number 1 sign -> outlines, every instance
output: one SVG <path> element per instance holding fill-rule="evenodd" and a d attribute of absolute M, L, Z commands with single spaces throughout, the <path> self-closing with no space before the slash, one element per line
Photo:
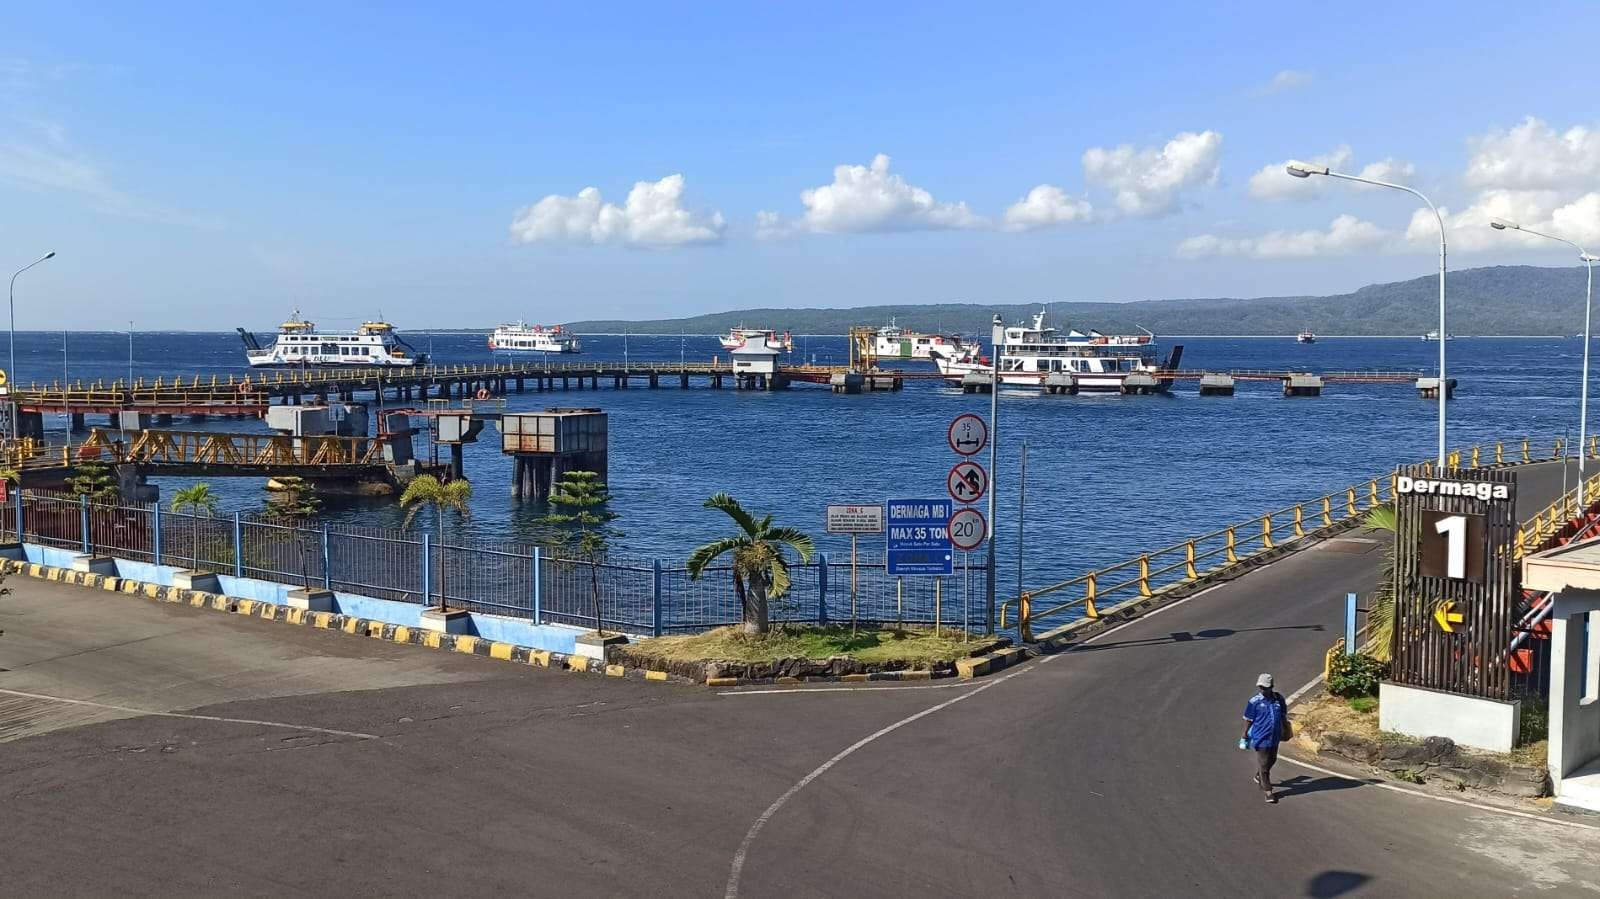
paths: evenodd
<path fill-rule="evenodd" d="M 1455 514 L 1431 510 L 1421 511 L 1422 539 L 1420 558 L 1420 575 L 1474 583 L 1483 583 L 1485 574 L 1485 522 L 1483 514 Z"/>

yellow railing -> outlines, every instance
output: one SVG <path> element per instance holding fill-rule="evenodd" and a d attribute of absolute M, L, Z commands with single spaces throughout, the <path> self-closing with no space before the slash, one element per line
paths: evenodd
<path fill-rule="evenodd" d="M 1080 609 L 1084 617 L 1095 618 L 1104 614 L 1108 599 L 1114 603 L 1149 597 L 1192 583 L 1301 538 L 1361 516 L 1393 499 L 1393 473 L 1312 499 L 1103 568 L 1025 593 L 1000 604 L 1000 627 L 1007 627 L 1013 607 L 1017 612 L 1017 627 L 1022 640 L 1032 642 L 1034 624 Z M 1567 447 L 1563 438 L 1547 442 L 1527 439 L 1476 446 L 1451 452 L 1446 458 L 1451 467 L 1526 463 L 1561 458 Z M 1061 599 L 1049 608 L 1036 609 L 1039 599 L 1055 595 Z M 1546 531 L 1554 527 L 1559 514 L 1546 512 Z M 1434 467 L 1432 461 L 1422 463 L 1430 474 Z"/>
<path fill-rule="evenodd" d="M 315 436 L 292 437 L 273 434 L 254 435 L 152 430 L 131 432 L 132 442 L 124 443 L 119 432 L 95 429 L 81 445 L 72 450 L 77 458 L 95 458 L 107 461 L 152 464 L 220 465 L 246 467 L 375 465 L 383 462 L 383 440 L 363 437 Z"/>

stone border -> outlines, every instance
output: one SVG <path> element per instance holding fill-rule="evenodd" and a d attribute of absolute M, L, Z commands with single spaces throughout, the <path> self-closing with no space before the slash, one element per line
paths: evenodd
<path fill-rule="evenodd" d="M 795 657 L 763 662 L 738 662 L 712 659 L 689 661 L 668 660 L 642 652 L 632 645 L 611 646 L 607 649 L 608 672 L 620 677 L 635 671 L 643 671 L 646 677 L 656 674 L 679 677 L 711 687 L 814 683 L 859 683 L 875 681 L 913 681 L 939 679 L 958 676 L 967 679 L 991 673 L 1030 657 L 1026 649 L 1010 647 L 1010 638 L 1001 637 L 980 642 L 967 657 L 948 662 L 937 662 L 925 669 L 910 669 L 904 662 L 866 663 L 846 656 L 818 659 Z"/>

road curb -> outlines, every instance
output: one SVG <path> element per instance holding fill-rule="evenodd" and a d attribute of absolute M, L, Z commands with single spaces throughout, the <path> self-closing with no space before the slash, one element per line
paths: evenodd
<path fill-rule="evenodd" d="M 605 665 L 586 657 L 538 649 L 467 635 L 455 635 L 334 613 L 294 609 L 279 604 L 169 586 L 106 575 L 9 560 L 4 570 L 47 581 L 91 588 L 168 603 L 208 609 L 258 619 L 340 632 L 398 644 L 418 646 L 538 667 L 586 673 L 608 673 Z M 666 672 L 639 672 L 642 680 L 667 681 Z"/>

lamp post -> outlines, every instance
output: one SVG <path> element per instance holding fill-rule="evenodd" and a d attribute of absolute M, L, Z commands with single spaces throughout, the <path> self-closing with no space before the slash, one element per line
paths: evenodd
<path fill-rule="evenodd" d="M 1435 215 L 1439 228 L 1439 285 L 1438 308 L 1439 315 L 1438 336 L 1439 349 L 1438 372 L 1438 429 L 1437 462 L 1440 472 L 1446 467 L 1446 404 L 1450 393 L 1446 376 L 1446 343 L 1447 337 L 1445 295 L 1446 261 L 1446 235 L 1443 220 L 1436 206 L 1422 193 L 1408 186 L 1330 171 L 1329 167 L 1291 160 L 1286 166 L 1287 174 L 1299 178 L 1308 178 L 1314 174 L 1408 192 L 1423 201 Z"/>
<path fill-rule="evenodd" d="M 17 376 L 15 361 L 15 326 L 14 285 L 18 276 L 32 267 L 52 258 L 56 255 L 55 251 L 51 251 L 44 256 L 14 273 L 10 280 L 9 295 L 10 319 L 10 346 L 8 375 L 14 381 Z"/>
<path fill-rule="evenodd" d="M 998 398 L 1001 387 L 1001 359 L 1004 349 L 1004 328 L 1002 316 L 995 314 L 992 322 L 991 343 L 992 357 L 991 402 L 989 425 L 989 483 L 986 552 L 985 609 L 985 634 L 993 634 L 994 627 L 997 572 L 996 549 L 996 503 L 998 424 Z"/>
<path fill-rule="evenodd" d="M 1572 240 L 1526 228 L 1516 223 L 1501 219 L 1492 219 L 1489 224 L 1496 230 L 1514 230 L 1568 245 L 1579 252 L 1579 258 L 1586 264 L 1587 276 L 1583 334 L 1584 345 L 1581 379 L 1577 497 L 1580 508 L 1585 508 L 1585 461 L 1587 453 L 1587 410 L 1593 277 L 1593 264 L 1598 258 Z"/>

